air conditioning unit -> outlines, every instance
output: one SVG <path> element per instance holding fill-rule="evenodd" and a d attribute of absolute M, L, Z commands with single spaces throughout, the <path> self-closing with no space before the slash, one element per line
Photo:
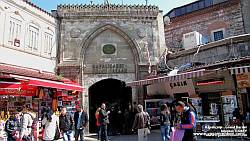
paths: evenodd
<path fill-rule="evenodd" d="M 197 47 L 197 46 L 202 44 L 202 34 L 198 33 L 200 32 L 195 31 L 194 32 L 190 32 L 185 34 L 183 34 L 183 48 L 187 50 L 188 49 L 194 48 Z"/>

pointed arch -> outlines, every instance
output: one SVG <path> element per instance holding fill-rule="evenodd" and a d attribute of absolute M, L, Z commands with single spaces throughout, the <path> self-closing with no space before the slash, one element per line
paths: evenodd
<path fill-rule="evenodd" d="M 103 25 L 99 26 L 91 31 L 83 40 L 80 47 L 81 47 L 80 58 L 80 62 L 82 67 L 80 68 L 83 68 L 83 64 L 85 56 L 86 51 L 87 49 L 95 38 L 103 32 L 107 30 L 110 30 L 116 33 L 125 39 L 130 47 L 131 47 L 132 52 L 135 60 L 134 59 L 135 67 L 135 71 L 136 79 L 138 79 L 138 65 L 141 59 L 140 58 L 139 49 L 139 45 L 133 40 L 132 39 L 127 33 L 120 28 L 114 25 L 108 24 Z"/>

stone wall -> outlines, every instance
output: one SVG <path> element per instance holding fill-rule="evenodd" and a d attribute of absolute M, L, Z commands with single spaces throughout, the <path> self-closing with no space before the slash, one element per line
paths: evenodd
<path fill-rule="evenodd" d="M 250 15 L 249 17 L 250 13 L 250 1 L 248 0 L 241 0 L 242 9 L 244 21 L 244 25 L 246 33 L 250 33 Z"/>
<path fill-rule="evenodd" d="M 88 88 L 95 83 L 103 79 L 112 78 L 128 82 L 144 78 L 148 73 L 149 65 L 155 66 L 157 64 L 158 58 L 165 49 L 165 41 L 163 29 L 164 29 L 162 12 L 155 6 L 131 5 L 117 5 L 107 4 L 105 5 L 59 5 L 57 10 L 53 13 L 58 16 L 60 31 L 59 56 L 58 73 L 62 74 L 64 77 L 68 77 L 79 81 L 87 90 L 83 95 L 83 104 L 88 106 Z M 143 92 L 138 89 L 133 91 L 133 100 L 138 103 L 143 103 Z M 110 54 L 104 54 L 103 49 L 106 44 L 115 46 L 115 52 Z"/>
<path fill-rule="evenodd" d="M 183 34 L 188 33 L 194 31 L 201 33 L 203 37 L 207 39 L 209 42 L 213 41 L 212 36 L 212 31 L 220 29 L 224 29 L 225 31 L 225 37 L 228 37 L 236 35 L 244 34 L 244 27 L 242 14 L 241 9 L 240 1 L 238 0 L 230 0 L 230 1 L 219 4 L 187 14 L 177 17 L 170 19 L 170 23 L 165 22 L 165 33 L 166 43 L 169 48 L 174 48 L 172 49 L 181 48 L 182 46 L 182 42 Z"/>

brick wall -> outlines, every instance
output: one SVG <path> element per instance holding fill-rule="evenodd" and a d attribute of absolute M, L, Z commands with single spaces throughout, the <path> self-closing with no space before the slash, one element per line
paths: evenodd
<path fill-rule="evenodd" d="M 207 38 L 211 43 L 212 39 L 211 35 L 213 30 L 222 29 L 226 30 L 225 31 L 225 37 L 231 37 L 229 36 L 239 35 L 244 33 L 244 27 L 241 9 L 240 1 L 238 0 L 230 0 L 230 1 L 216 5 L 200 10 L 184 15 L 170 19 L 170 23 L 169 24 L 165 23 L 165 37 L 167 46 L 171 48 L 175 48 L 182 47 L 182 40 L 183 34 L 188 33 L 193 31 L 197 31 Z"/>

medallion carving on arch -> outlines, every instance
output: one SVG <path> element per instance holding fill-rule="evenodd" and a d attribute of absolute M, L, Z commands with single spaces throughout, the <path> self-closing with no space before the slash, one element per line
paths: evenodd
<path fill-rule="evenodd" d="M 75 38 L 79 38 L 81 34 L 81 30 L 77 28 L 72 28 L 74 29 L 71 29 L 70 33 L 70 37 Z"/>
<path fill-rule="evenodd" d="M 143 29 L 139 28 L 137 31 L 137 34 L 142 40 L 145 36 L 146 38 L 146 33 L 145 29 Z"/>
<path fill-rule="evenodd" d="M 84 57 L 83 57 L 85 53 L 86 49 L 91 43 L 93 39 L 101 33 L 106 30 L 111 30 L 115 32 L 121 36 L 127 41 L 130 46 L 135 57 L 135 62 L 138 63 L 141 61 L 140 47 L 139 47 L 138 43 L 131 38 L 127 33 L 120 28 L 114 25 L 108 24 L 104 24 L 106 25 L 99 26 L 91 30 L 88 35 L 86 35 L 81 44 L 82 49 L 81 50 L 81 62 L 83 61 Z"/>

